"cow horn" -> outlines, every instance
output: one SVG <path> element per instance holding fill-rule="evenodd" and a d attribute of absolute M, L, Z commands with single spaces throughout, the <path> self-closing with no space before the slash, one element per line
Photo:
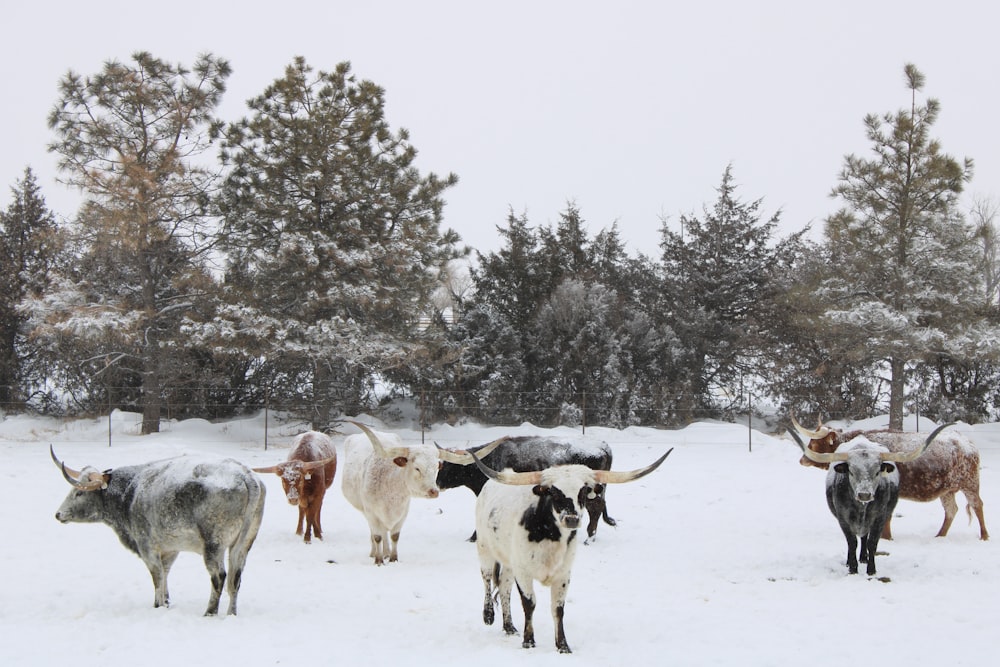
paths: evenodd
<path fill-rule="evenodd" d="M 818 463 L 827 463 L 838 462 L 847 460 L 848 456 L 846 452 L 819 453 L 808 448 L 802 441 L 798 434 L 793 430 L 788 430 L 788 433 L 791 435 L 806 457 L 811 460 Z"/>
<path fill-rule="evenodd" d="M 348 420 L 346 422 L 356 426 L 365 433 L 368 438 L 371 442 L 376 453 L 382 458 L 393 459 L 399 456 L 409 456 L 408 448 L 404 447 L 398 448 L 385 449 L 373 431 L 365 425 L 359 422 Z"/>
<path fill-rule="evenodd" d="M 881 460 L 886 462 L 903 463 L 910 462 L 918 458 L 923 454 L 940 431 L 950 426 L 954 425 L 955 422 L 950 422 L 939 426 L 932 432 L 921 446 L 914 450 L 907 452 L 887 452 L 880 455 Z"/>
<path fill-rule="evenodd" d="M 501 472 L 492 469 L 481 461 L 475 452 L 469 451 L 468 453 L 472 458 L 477 467 L 489 478 L 504 484 L 515 485 L 536 485 L 541 483 L 541 471 L 517 472 L 508 469 Z"/>
<path fill-rule="evenodd" d="M 253 471 L 259 473 L 273 473 L 280 474 L 279 471 L 283 464 L 272 465 L 274 466 L 264 467 L 254 467 L 250 469 Z"/>
<path fill-rule="evenodd" d="M 448 462 L 461 465 L 468 465 L 473 463 L 473 458 L 468 450 L 453 450 L 442 448 L 435 442 L 438 452 L 439 458 Z M 484 457 L 492 452 L 504 442 L 508 440 L 510 436 L 504 436 L 476 449 L 479 456 Z"/>
<path fill-rule="evenodd" d="M 673 450 L 671 447 L 666 453 L 653 463 L 643 468 L 630 471 L 595 471 L 595 482 L 603 484 L 626 483 L 636 480 L 649 474 L 657 469 L 666 459 Z"/>
<path fill-rule="evenodd" d="M 80 474 L 80 471 L 74 470 L 66 467 L 64 463 L 58 459 L 54 452 L 54 446 L 50 443 L 50 455 L 55 465 L 63 471 L 64 475 L 68 474 L 73 478 L 71 483 L 75 483 Z"/>
<path fill-rule="evenodd" d="M 819 423 L 817 429 L 813 431 L 806 429 L 798 423 L 793 413 L 791 415 L 791 420 L 796 429 L 804 436 L 813 439 L 821 439 L 833 431 L 831 429 Z"/>
<path fill-rule="evenodd" d="M 337 456 L 333 456 L 324 459 L 305 463 L 301 466 L 304 471 L 310 471 L 327 465 L 336 461 Z"/>
<path fill-rule="evenodd" d="M 59 460 L 54 453 L 54 448 L 50 443 L 50 455 L 55 464 L 59 467 L 66 481 L 76 488 L 85 491 L 91 491 L 107 487 L 108 475 L 99 473 L 88 473 L 86 482 L 81 481 L 82 472 L 67 467 L 65 463 Z"/>

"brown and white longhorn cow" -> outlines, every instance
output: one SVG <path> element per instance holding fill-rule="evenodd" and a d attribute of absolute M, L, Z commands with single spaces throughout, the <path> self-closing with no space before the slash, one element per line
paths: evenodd
<path fill-rule="evenodd" d="M 317 539 L 322 539 L 321 512 L 326 490 L 332 485 L 337 467 L 337 458 L 336 451 L 330 438 L 322 433 L 310 431 L 297 436 L 285 462 L 273 466 L 253 469 L 257 473 L 275 473 L 280 478 L 288 503 L 299 508 L 296 535 L 303 535 L 303 523 L 305 523 L 304 543 L 311 543 L 311 538 L 314 533 Z"/>
<path fill-rule="evenodd" d="M 981 540 L 990 538 L 984 522 L 983 502 L 979 494 L 980 481 L 979 477 L 980 463 L 979 452 L 969 439 L 956 431 L 952 430 L 938 436 L 929 446 L 924 455 L 912 461 L 899 464 L 899 498 L 927 503 L 940 497 L 945 513 L 944 521 L 937 534 L 938 538 L 946 536 L 958 511 L 956 493 L 961 490 L 967 501 L 967 512 L 971 518 L 973 511 L 978 520 Z M 821 424 L 814 430 L 804 429 L 793 417 L 792 421 L 797 431 L 809 439 L 808 448 L 820 454 L 831 454 L 841 445 L 859 436 L 863 436 L 895 453 L 912 450 L 922 444 L 924 436 L 918 433 L 883 430 L 864 430 L 840 431 Z M 830 464 L 814 461 L 803 455 L 800 465 L 827 469 Z M 882 539 L 891 539 L 890 517 L 883 528 Z"/>

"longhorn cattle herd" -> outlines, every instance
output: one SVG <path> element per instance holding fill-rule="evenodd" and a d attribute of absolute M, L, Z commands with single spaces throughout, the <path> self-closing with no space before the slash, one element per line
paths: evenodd
<path fill-rule="evenodd" d="M 571 568 L 582 537 L 584 508 L 590 513 L 586 538 L 594 538 L 599 518 L 614 526 L 606 511 L 606 486 L 634 481 L 657 470 L 673 449 L 645 467 L 626 472 L 612 471 L 612 451 L 606 443 L 586 438 L 506 437 L 462 451 L 423 444 L 404 444 L 397 434 L 376 431 L 352 420 L 359 432 L 345 437 L 340 468 L 343 495 L 364 517 L 370 529 L 369 555 L 377 566 L 398 561 L 398 543 L 412 498 L 434 499 L 444 490 L 466 485 L 476 496 L 474 537 L 485 591 L 482 618 L 488 626 L 494 622 L 496 600 L 500 603 L 504 633 L 516 634 L 509 598 L 516 584 L 524 614 L 523 647 L 535 646 L 533 616 L 536 605 L 534 581 L 549 589 L 557 650 L 570 653 L 563 625 Z M 140 557 L 152 575 L 155 607 L 168 606 L 167 576 L 180 551 L 200 553 L 210 577 L 210 593 L 205 615 L 217 615 L 223 588 L 229 595 L 228 614 L 237 614 L 237 598 L 248 554 L 262 524 L 266 486 L 253 472 L 278 475 L 288 503 L 299 508 L 296 532 L 307 543 L 325 537 L 320 510 L 338 469 L 337 449 L 328 435 L 311 431 L 297 436 L 284 462 L 251 469 L 234 460 L 186 456 L 100 471 L 92 467 L 71 468 L 50 448 L 51 457 L 72 488 L 55 515 L 60 522 L 104 523 L 113 529 L 124 546 Z M 826 501 L 848 543 L 847 568 L 857 574 L 859 560 L 869 576 L 876 575 L 875 558 L 880 539 L 891 539 L 890 522 L 898 499 L 942 502 L 946 518 L 937 536 L 945 537 L 957 513 L 956 492 L 963 491 L 969 515 L 978 518 L 981 539 L 988 539 L 979 490 L 979 455 L 972 443 L 945 424 L 928 435 L 884 431 L 842 432 L 821 424 L 813 431 L 793 420 L 792 436 L 803 453 L 801 464 L 827 468 Z"/>

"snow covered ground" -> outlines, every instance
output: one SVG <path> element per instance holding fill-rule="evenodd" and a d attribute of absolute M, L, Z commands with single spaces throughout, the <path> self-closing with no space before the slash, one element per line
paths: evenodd
<path fill-rule="evenodd" d="M 677 431 L 589 428 L 586 435 L 606 439 L 614 448 L 616 469 L 640 468 L 673 446 L 677 449 L 657 472 L 633 483 L 609 488 L 608 506 L 619 527 L 601 524 L 596 541 L 579 549 L 566 612 L 566 633 L 574 655 L 560 656 L 554 648 L 548 591 L 537 586 L 536 649 L 522 650 L 519 640 L 481 622 L 482 587 L 474 545 L 465 540 L 473 529 L 474 496 L 464 488 L 446 491 L 437 500 L 414 500 L 399 544 L 400 562 L 379 568 L 371 564 L 366 521 L 342 497 L 339 473 L 323 508 L 324 541 L 306 545 L 293 533 L 298 512 L 284 501 L 277 476 L 263 475 L 269 493 L 263 524 L 244 573 L 238 617 L 203 618 L 210 583 L 199 556 L 182 553 L 170 576 L 171 609 L 152 608 L 153 587 L 144 566 L 104 525 L 58 524 L 53 515 L 69 488 L 48 457 L 49 442 L 70 466 L 114 467 L 195 451 L 236 458 L 254 467 L 283 461 L 295 427 L 270 424 L 270 447 L 264 451 L 264 421 L 259 418 L 213 424 L 197 420 L 165 424 L 163 433 L 138 438 L 135 415 L 116 413 L 108 446 L 108 420 L 56 421 L 13 416 L 0 421 L 0 637 L 0 665 L 346 665 L 376 662 L 387 664 L 566 665 L 805 665 L 817 667 L 888 660 L 890 664 L 983 665 L 993 660 L 1000 584 L 1000 425 L 961 427 L 981 449 L 986 522 L 998 537 L 983 543 L 963 511 L 947 538 L 934 539 L 944 513 L 939 503 L 899 502 L 893 526 L 895 540 L 881 543 L 877 579 L 846 575 L 844 539 L 825 505 L 823 472 L 798 466 L 799 452 L 791 442 L 731 424 L 698 423 Z M 502 435 L 547 432 L 529 425 L 514 429 L 437 425 L 426 439 L 455 448 L 484 443 Z M 407 425 L 388 425 L 410 443 L 421 440 Z M 515 625 L 524 622 L 515 593 Z M 562 427 L 555 434 L 579 433 Z"/>

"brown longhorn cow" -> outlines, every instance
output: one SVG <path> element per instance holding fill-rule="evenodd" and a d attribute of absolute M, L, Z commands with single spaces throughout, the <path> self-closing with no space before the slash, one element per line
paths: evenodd
<path fill-rule="evenodd" d="M 317 539 L 322 539 L 321 512 L 324 497 L 327 489 L 332 485 L 337 467 L 337 458 L 336 451 L 329 437 L 322 433 L 310 431 L 300 435 L 296 438 L 285 462 L 273 466 L 253 469 L 257 473 L 276 473 L 280 479 L 289 504 L 297 506 L 299 510 L 296 534 L 303 535 L 303 523 L 305 523 L 304 542 L 310 544 L 313 533 Z"/>
<path fill-rule="evenodd" d="M 927 503 L 939 498 L 945 511 L 944 521 L 936 537 L 946 536 L 958 511 L 956 493 L 961 490 L 967 501 L 967 511 L 971 519 L 973 512 L 978 519 L 981 540 L 990 538 L 984 522 L 983 502 L 979 494 L 980 481 L 979 477 L 980 463 L 979 452 L 969 439 L 956 431 L 952 430 L 937 437 L 929 446 L 925 454 L 913 461 L 899 464 L 899 498 Z M 875 443 L 885 446 L 891 452 L 911 451 L 923 441 L 923 434 L 883 430 L 863 430 L 843 431 L 834 429 L 820 423 L 816 430 L 804 429 L 793 417 L 792 421 L 797 431 L 809 439 L 808 448 L 814 452 L 828 454 L 836 451 L 839 446 L 859 436 L 863 436 Z M 803 456 L 800 460 L 801 465 L 828 469 L 829 464 L 815 461 Z M 891 539 L 890 517 L 883 528 L 882 539 Z"/>

